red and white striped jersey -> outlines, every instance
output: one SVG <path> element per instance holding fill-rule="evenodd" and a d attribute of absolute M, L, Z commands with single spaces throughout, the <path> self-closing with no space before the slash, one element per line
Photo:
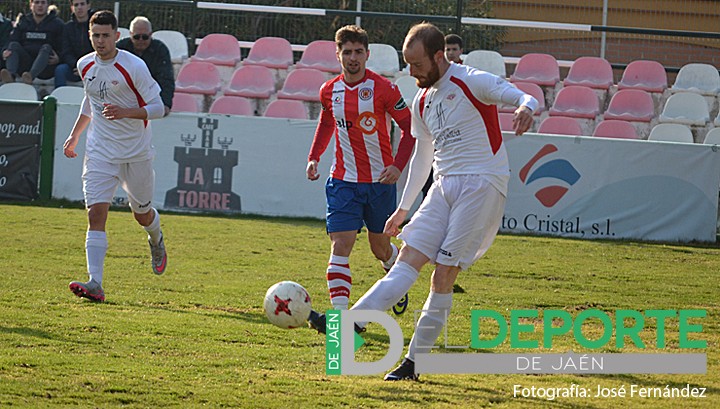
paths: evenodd
<path fill-rule="evenodd" d="M 116 57 L 106 62 L 97 57 L 95 52 L 88 54 L 80 59 L 77 64 L 78 71 L 81 75 L 85 91 L 84 106 L 89 106 L 89 112 L 82 112 L 92 117 L 87 132 L 86 153 L 89 157 L 98 158 L 111 163 L 125 163 L 152 159 L 154 153 L 151 142 L 152 136 L 149 122 L 136 119 L 122 119 L 108 120 L 101 114 L 105 104 L 111 104 L 126 108 L 144 107 L 149 101 L 159 96 L 160 87 L 152 77 L 144 61 L 131 53 L 119 49 Z"/>
<path fill-rule="evenodd" d="M 320 97 L 323 110 L 309 157 L 310 160 L 319 160 L 333 134 L 335 138 L 335 155 L 331 173 L 331 177 L 349 182 L 366 183 L 378 182 L 380 173 L 385 167 L 395 164 L 402 171 L 412 150 L 412 144 L 406 156 L 398 166 L 393 156 L 390 136 L 391 118 L 399 123 L 409 120 L 410 112 L 398 89 L 393 83 L 370 70 L 366 70 L 366 75 L 359 83 L 347 84 L 341 75 L 325 83 L 320 89 Z M 334 133 L 328 131 L 334 127 Z M 398 160 L 402 155 L 398 152 Z"/>

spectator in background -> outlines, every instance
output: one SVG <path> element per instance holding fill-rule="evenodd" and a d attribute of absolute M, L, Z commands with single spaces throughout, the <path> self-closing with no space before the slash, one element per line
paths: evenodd
<path fill-rule="evenodd" d="M 152 76 L 160 86 L 161 90 L 161 96 L 165 109 L 165 115 L 169 114 L 172 107 L 172 103 L 175 87 L 174 73 L 169 50 L 165 44 L 160 40 L 152 39 L 152 27 L 150 22 L 146 17 L 138 16 L 131 21 L 129 29 L 131 37 L 120 40 L 117 44 L 117 48 L 126 50 L 140 57 L 146 64 Z"/>
<path fill-rule="evenodd" d="M 20 18 L 10 35 L 10 42 L 2 54 L 6 67 L 0 73 L 4 83 L 14 82 L 17 76 L 21 74 L 23 81 L 28 84 L 32 83 L 33 79 L 38 77 L 45 79 L 53 77 L 56 66 L 59 62 L 59 52 L 61 48 L 61 39 L 64 25 L 62 20 L 57 17 L 56 10 L 49 10 L 48 0 L 30 0 L 31 13 Z"/>
<path fill-rule="evenodd" d="M 89 20 L 94 11 L 90 10 L 90 0 L 70 0 L 70 5 L 72 13 L 71 20 L 66 23 L 64 27 L 62 39 L 62 46 L 60 54 L 60 62 L 55 69 L 55 88 L 65 86 L 68 81 L 77 82 L 81 80 L 76 67 L 78 59 L 85 55 L 94 51 L 88 35 L 89 29 Z"/>
<path fill-rule="evenodd" d="M 459 64 L 463 63 L 461 56 L 463 52 L 463 40 L 459 35 L 455 34 L 449 34 L 445 36 L 445 55 L 448 61 L 453 62 Z"/>
<path fill-rule="evenodd" d="M 4 49 L 5 49 L 9 42 L 9 37 L 13 27 L 11 20 L 5 18 L 0 12 L 0 55 Z M 0 69 L 4 68 L 4 59 L 0 57 Z"/>

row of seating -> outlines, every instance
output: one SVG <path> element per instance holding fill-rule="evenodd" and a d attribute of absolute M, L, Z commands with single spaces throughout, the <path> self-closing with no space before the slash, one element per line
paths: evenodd
<path fill-rule="evenodd" d="M 214 100 L 208 111 L 211 114 L 218 114 L 252 116 L 256 114 L 250 99 L 240 96 L 224 95 Z M 283 99 L 276 99 L 269 103 L 261 116 L 277 118 L 302 119 L 309 119 L 309 113 L 302 101 Z M 198 105 L 198 101 L 191 94 L 175 93 L 173 100 L 173 112 L 199 113 L 201 110 Z"/>

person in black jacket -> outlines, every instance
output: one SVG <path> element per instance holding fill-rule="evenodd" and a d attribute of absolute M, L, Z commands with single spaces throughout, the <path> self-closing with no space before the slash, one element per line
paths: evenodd
<path fill-rule="evenodd" d="M 13 27 L 11 20 L 5 18 L 0 12 L 0 55 L 5 48 L 9 42 L 9 37 Z M 4 68 L 4 60 L 0 57 L 0 69 Z"/>
<path fill-rule="evenodd" d="M 117 48 L 129 51 L 141 58 L 146 64 L 152 76 L 160 86 L 161 90 L 161 98 L 165 107 L 165 116 L 169 113 L 172 107 L 172 101 L 174 94 L 175 86 L 174 73 L 169 50 L 165 44 L 160 40 L 152 39 L 152 27 L 150 22 L 146 17 L 138 16 L 132 20 L 129 27 L 130 37 L 122 39 L 117 43 Z"/>
<path fill-rule="evenodd" d="M 94 11 L 90 9 L 90 0 L 70 0 L 70 5 L 72 13 L 71 20 L 65 23 L 62 39 L 62 46 L 60 54 L 60 62 L 55 69 L 55 88 L 65 86 L 68 81 L 76 82 L 80 81 L 76 66 L 78 59 L 87 54 L 94 51 L 89 38 L 89 20 Z"/>
<path fill-rule="evenodd" d="M 16 77 L 22 73 L 23 82 L 30 84 L 37 77 L 45 79 L 53 77 L 55 68 L 59 61 L 58 54 L 61 48 L 61 40 L 64 24 L 62 20 L 57 17 L 55 10 L 48 11 L 48 0 L 30 0 L 31 13 L 20 18 L 10 35 L 10 41 L 7 48 L 3 51 L 2 56 L 6 63 L 6 67 L 0 72 L 3 82 L 14 82 Z"/>

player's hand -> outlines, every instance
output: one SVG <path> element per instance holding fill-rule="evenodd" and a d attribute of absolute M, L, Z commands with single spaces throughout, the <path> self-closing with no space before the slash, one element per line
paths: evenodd
<path fill-rule="evenodd" d="M 308 162 L 306 169 L 306 174 L 308 179 L 313 181 L 318 179 L 320 175 L 319 174 L 317 170 L 318 166 L 318 162 L 314 160 L 312 160 Z"/>
<path fill-rule="evenodd" d="M 75 151 L 78 141 L 79 138 L 72 135 L 70 135 L 66 140 L 63 145 L 63 152 L 66 157 L 70 158 L 74 158 L 78 156 L 76 152 Z"/>
<path fill-rule="evenodd" d="M 516 135 L 521 135 L 528 130 L 529 130 L 533 123 L 533 113 L 529 108 L 525 106 L 521 106 L 514 112 L 512 125 Z"/>
<path fill-rule="evenodd" d="M 398 208 L 388 219 L 385 224 L 384 230 L 384 234 L 391 236 L 397 236 L 400 232 L 400 226 L 405 220 L 409 211 Z"/>
<path fill-rule="evenodd" d="M 106 119 L 111 120 L 121 119 L 126 117 L 124 113 L 124 109 L 118 106 L 111 104 L 105 104 L 103 109 L 102 114 Z"/>
<path fill-rule="evenodd" d="M 400 176 L 401 172 L 398 168 L 393 165 L 384 168 L 379 176 L 379 182 L 383 184 L 392 184 L 396 183 Z"/>

